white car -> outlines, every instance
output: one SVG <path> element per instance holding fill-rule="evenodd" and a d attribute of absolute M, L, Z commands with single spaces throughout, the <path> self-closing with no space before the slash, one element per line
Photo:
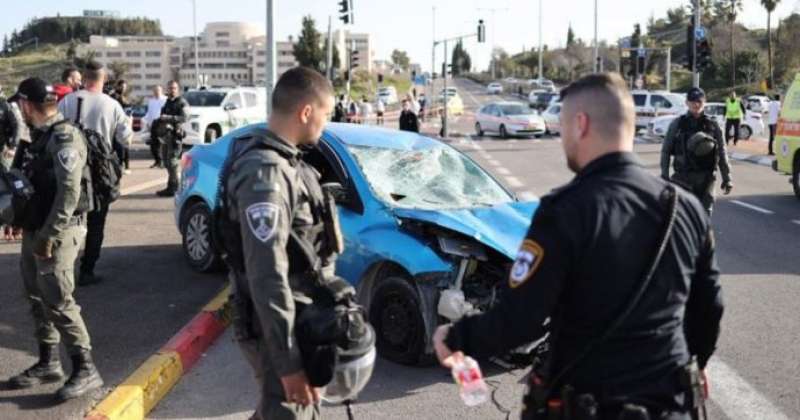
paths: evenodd
<path fill-rule="evenodd" d="M 499 94 L 503 93 L 503 89 L 502 85 L 498 82 L 493 82 L 488 84 L 487 89 L 487 94 Z"/>
<path fill-rule="evenodd" d="M 747 111 L 743 122 L 740 127 L 740 136 L 742 140 L 747 140 L 754 134 L 759 134 L 763 132 L 765 128 L 763 118 L 759 112 Z M 648 133 L 650 136 L 663 138 L 666 136 L 669 126 L 679 115 L 668 115 L 654 118 L 648 126 Z M 705 109 L 705 113 L 713 119 L 718 125 L 722 132 L 725 128 L 725 103 L 706 103 Z"/>
<path fill-rule="evenodd" d="M 650 122 L 655 118 L 666 115 L 678 116 L 684 114 L 687 110 L 685 95 L 663 91 L 644 91 L 641 90 L 632 92 L 636 114 L 636 125 L 637 129 L 649 127 Z"/>
<path fill-rule="evenodd" d="M 389 105 L 394 104 L 398 102 L 398 97 L 396 89 L 394 86 L 383 86 L 378 89 L 377 94 L 378 99 L 381 99 L 385 105 Z"/>
<path fill-rule="evenodd" d="M 250 87 L 240 87 L 231 89 L 211 89 L 191 90 L 183 94 L 183 98 L 189 103 L 189 119 L 183 126 L 186 136 L 181 142 L 185 145 L 192 145 L 212 143 L 218 138 L 237 128 L 253 123 L 265 121 L 267 116 L 266 97 L 265 89 Z"/>
<path fill-rule="evenodd" d="M 478 136 L 482 136 L 486 133 L 496 133 L 502 138 L 506 138 L 510 136 L 534 136 L 539 137 L 546 133 L 546 125 L 544 119 L 533 111 L 522 102 L 497 102 L 488 104 L 480 108 L 476 114 L 475 131 Z"/>
<path fill-rule="evenodd" d="M 752 95 L 743 100 L 746 109 L 756 112 L 762 113 L 762 114 L 767 112 L 769 108 L 770 99 L 766 96 L 760 95 Z"/>
<path fill-rule="evenodd" d="M 555 84 L 551 80 L 545 79 L 528 79 L 527 82 L 528 86 L 536 90 L 543 90 L 549 92 L 554 92 L 556 89 Z"/>
<path fill-rule="evenodd" d="M 560 114 L 562 106 L 560 102 L 557 102 L 550 105 L 541 115 L 545 122 L 546 128 L 546 132 L 553 135 L 557 135 L 560 134 Z"/>

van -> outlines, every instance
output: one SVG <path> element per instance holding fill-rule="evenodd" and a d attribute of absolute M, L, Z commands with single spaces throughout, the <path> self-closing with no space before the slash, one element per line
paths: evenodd
<path fill-rule="evenodd" d="M 776 159 L 772 165 L 775 171 L 791 176 L 791 182 L 796 197 L 800 200 L 800 73 L 798 73 L 788 91 L 782 104 L 778 122 L 775 143 Z"/>
<path fill-rule="evenodd" d="M 666 115 L 680 115 L 687 112 L 686 101 L 684 95 L 663 91 L 652 91 L 636 90 L 632 92 L 636 114 L 636 129 L 647 128 L 650 123 L 654 118 Z"/>
<path fill-rule="evenodd" d="M 187 136 L 182 141 L 184 145 L 208 144 L 232 130 L 253 123 L 265 121 L 267 116 L 266 97 L 265 88 L 245 87 L 219 88 L 191 90 L 183 94 L 183 98 L 190 104 L 189 119 L 183 126 Z"/>

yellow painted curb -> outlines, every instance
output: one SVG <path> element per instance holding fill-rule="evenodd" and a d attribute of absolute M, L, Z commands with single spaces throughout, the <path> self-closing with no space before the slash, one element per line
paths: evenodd
<path fill-rule="evenodd" d="M 208 303 L 202 310 L 206 312 L 217 312 L 221 310 L 226 305 L 229 296 L 231 292 L 229 284 L 222 291 L 217 294 L 215 298 Z"/>
<path fill-rule="evenodd" d="M 88 418 L 101 416 L 109 420 L 142 420 L 178 381 L 181 377 L 183 369 L 179 355 L 175 352 L 169 351 L 153 355 L 86 416 Z"/>

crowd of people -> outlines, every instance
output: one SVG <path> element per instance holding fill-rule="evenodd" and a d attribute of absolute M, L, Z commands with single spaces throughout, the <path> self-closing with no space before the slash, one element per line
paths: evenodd
<path fill-rule="evenodd" d="M 337 99 L 331 121 L 358 124 L 372 124 L 383 126 L 386 121 L 387 104 L 380 96 L 376 99 L 373 105 L 368 96 L 364 96 L 359 100 L 348 99 L 347 95 L 340 95 Z M 420 132 L 420 127 L 425 118 L 425 113 L 429 112 L 427 99 L 424 93 L 417 95 L 416 88 L 400 101 L 401 107 L 398 118 L 398 128 L 403 131 Z"/>

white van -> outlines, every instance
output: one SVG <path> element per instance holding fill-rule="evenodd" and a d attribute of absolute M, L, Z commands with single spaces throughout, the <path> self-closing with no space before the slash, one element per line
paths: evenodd
<path fill-rule="evenodd" d="M 190 90 L 182 95 L 190 105 L 189 120 L 183 126 L 186 133 L 183 144 L 190 145 L 211 143 L 228 132 L 239 127 L 253 123 L 266 121 L 266 93 L 264 88 L 248 87 L 238 87 L 236 88 L 219 88 L 195 90 Z"/>
<path fill-rule="evenodd" d="M 681 115 L 687 111 L 685 95 L 663 91 L 652 91 L 636 90 L 632 92 L 636 114 L 636 128 L 647 128 L 649 124 L 654 118 L 666 115 Z"/>

